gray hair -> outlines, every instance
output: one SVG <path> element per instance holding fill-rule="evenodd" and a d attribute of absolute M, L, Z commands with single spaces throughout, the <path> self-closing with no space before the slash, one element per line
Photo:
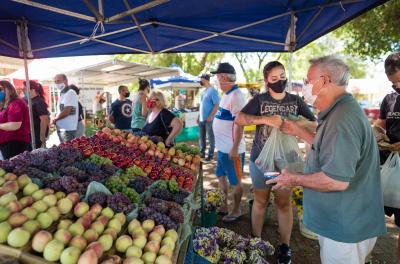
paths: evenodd
<path fill-rule="evenodd" d="M 231 82 L 236 82 L 236 74 L 232 74 L 226 73 L 225 74 L 227 77 L 230 83 Z"/>
<path fill-rule="evenodd" d="M 313 59 L 310 60 L 311 65 L 321 67 L 323 71 L 324 71 L 329 75 L 331 82 L 339 86 L 344 86 L 345 88 L 348 84 L 350 77 L 350 72 L 349 68 L 342 59 L 332 55 L 328 55 L 330 56 L 326 56 Z"/>

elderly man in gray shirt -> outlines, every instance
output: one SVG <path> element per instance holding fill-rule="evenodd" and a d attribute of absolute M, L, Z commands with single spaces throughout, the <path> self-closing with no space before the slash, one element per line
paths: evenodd
<path fill-rule="evenodd" d="M 304 186 L 304 214 L 303 219 L 306 227 L 318 234 L 321 260 L 322 264 L 363 264 L 375 245 L 377 237 L 385 234 L 386 230 L 383 212 L 383 201 L 381 187 L 378 147 L 367 118 L 355 99 L 346 91 L 350 74 L 348 66 L 341 60 L 332 56 L 328 56 L 312 60 L 303 92 L 305 100 L 320 110 L 317 131 L 313 134 L 289 121 L 284 121 L 281 129 L 286 133 L 296 136 L 313 145 L 307 159 L 304 174 L 293 174 L 285 168 L 277 178 L 267 181 L 267 184 L 276 184 L 272 189 L 290 188 L 296 186 Z"/>

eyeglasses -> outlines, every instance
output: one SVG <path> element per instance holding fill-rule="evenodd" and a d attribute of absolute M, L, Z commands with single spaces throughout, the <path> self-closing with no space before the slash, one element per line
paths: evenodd
<path fill-rule="evenodd" d="M 303 80 L 303 84 L 306 85 L 310 84 L 312 82 L 310 81 L 314 79 L 309 80 L 311 79 L 304 78 Z M 317 77 L 319 78 L 324 77 L 322 74 L 321 76 Z"/>

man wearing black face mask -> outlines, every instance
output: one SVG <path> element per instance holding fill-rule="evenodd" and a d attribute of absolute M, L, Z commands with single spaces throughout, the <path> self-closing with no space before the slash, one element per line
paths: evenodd
<path fill-rule="evenodd" d="M 385 96 L 382 102 L 380 109 L 380 113 L 379 118 L 376 124 L 386 130 L 386 133 L 390 140 L 390 143 L 395 143 L 400 142 L 400 52 L 389 55 L 386 59 L 384 65 L 386 74 L 388 78 L 392 83 L 393 92 Z M 391 217 L 394 213 L 395 223 L 400 228 L 400 209 L 396 208 L 386 207 L 385 205 L 385 214 Z M 380 151 L 381 164 L 384 163 L 390 154 L 390 152 L 384 151 Z M 397 261 L 396 263 L 400 263 L 400 233 L 398 236 Z"/>
<path fill-rule="evenodd" d="M 118 87 L 119 97 L 119 99 L 118 99 L 112 103 L 110 113 L 109 119 L 111 123 L 113 123 L 117 129 L 126 130 L 131 131 L 131 126 L 132 112 L 133 114 L 132 107 L 132 101 L 128 99 L 130 95 L 130 93 L 127 86 L 122 86 L 122 85 Z"/>

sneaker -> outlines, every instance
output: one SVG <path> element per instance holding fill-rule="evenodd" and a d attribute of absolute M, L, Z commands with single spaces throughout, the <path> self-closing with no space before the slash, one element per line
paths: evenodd
<path fill-rule="evenodd" d="M 211 162 L 213 159 L 213 157 L 208 157 L 205 159 L 207 162 Z"/>
<path fill-rule="evenodd" d="M 277 264 L 290 264 L 291 262 L 291 249 L 288 245 L 283 243 L 283 244 L 280 245 L 277 251 Z"/>

